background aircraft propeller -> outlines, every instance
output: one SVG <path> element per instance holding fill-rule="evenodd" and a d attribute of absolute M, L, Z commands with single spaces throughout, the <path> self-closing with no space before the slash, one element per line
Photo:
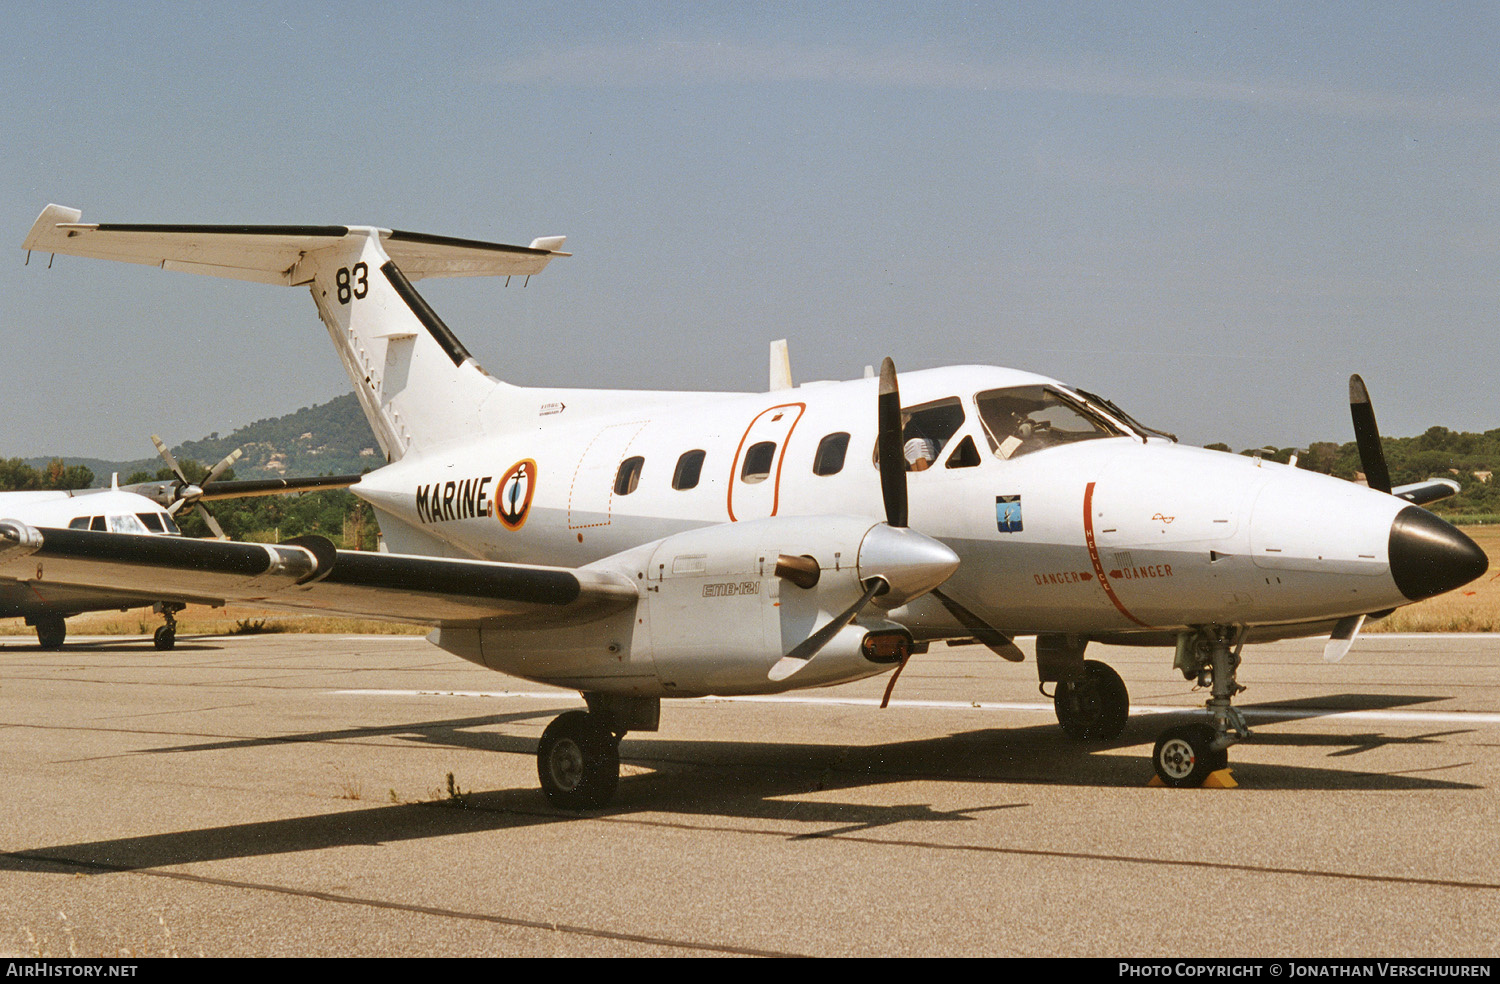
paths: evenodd
<path fill-rule="evenodd" d="M 227 536 L 217 522 L 200 501 L 205 487 L 215 480 L 241 457 L 243 451 L 237 448 L 210 469 L 200 485 L 189 481 L 171 452 L 158 436 L 153 434 L 151 438 L 159 453 L 167 463 L 182 484 L 175 490 L 174 500 L 167 508 L 168 513 L 175 516 L 184 506 L 195 509 L 215 536 L 221 540 L 226 540 Z"/>

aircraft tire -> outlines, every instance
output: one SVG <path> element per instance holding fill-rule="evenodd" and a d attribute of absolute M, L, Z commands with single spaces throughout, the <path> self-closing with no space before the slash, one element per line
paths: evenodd
<path fill-rule="evenodd" d="M 156 629 L 153 640 L 155 648 L 159 650 L 170 650 L 174 648 L 175 644 L 175 632 L 167 626 L 161 626 Z"/>
<path fill-rule="evenodd" d="M 1163 732 L 1156 742 L 1153 754 L 1153 766 L 1157 775 L 1165 785 L 1177 788 L 1195 788 L 1201 786 L 1210 773 L 1227 767 L 1227 750 L 1214 751 L 1211 746 L 1217 734 L 1212 726 L 1200 723 L 1174 727 Z"/>
<path fill-rule="evenodd" d="M 547 726 L 540 741 L 537 754 L 539 779 L 544 793 L 551 804 L 562 809 L 583 810 L 601 807 L 609 801 L 617 788 L 619 776 L 618 739 L 588 712 L 576 710 L 564 713 Z"/>
<path fill-rule="evenodd" d="M 1122 734 L 1128 720 L 1129 700 L 1127 688 L 1119 674 L 1106 664 L 1093 660 L 1084 660 L 1084 679 L 1074 682 L 1058 684 L 1054 694 L 1054 706 L 1058 721 L 1065 733 L 1076 740 L 1093 741 L 1113 740 Z"/>
<path fill-rule="evenodd" d="M 56 650 L 62 648 L 66 637 L 66 622 L 64 618 L 53 616 L 46 616 L 37 619 L 34 623 L 40 647 L 45 650 Z"/>

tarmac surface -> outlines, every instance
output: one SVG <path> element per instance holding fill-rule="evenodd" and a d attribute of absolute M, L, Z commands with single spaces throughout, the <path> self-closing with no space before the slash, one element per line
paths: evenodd
<path fill-rule="evenodd" d="M 1171 651 L 1091 646 L 1089 656 L 1115 665 L 1131 689 L 1132 721 L 1121 740 L 1089 746 L 1065 739 L 1028 663 L 1009 665 L 980 647 L 940 648 L 912 660 L 885 711 L 877 708 L 886 678 L 771 698 L 664 702 L 659 733 L 632 733 L 622 742 L 623 781 L 609 808 L 576 815 L 549 808 L 538 787 L 534 754 L 543 727 L 580 698 L 475 668 L 417 638 L 289 635 L 180 639 L 176 651 L 157 653 L 148 640 L 72 640 L 64 652 L 41 652 L 27 636 L 0 645 L 0 956 L 692 956 L 719 955 L 1116 957 L 1497 956 L 1500 934 L 1500 636 L 1370 636 L 1336 666 L 1322 662 L 1320 640 L 1246 648 L 1239 700 L 1257 736 L 1229 752 L 1236 789 L 1150 788 L 1152 743 L 1163 727 L 1189 719 L 1207 697 L 1171 669 Z"/>

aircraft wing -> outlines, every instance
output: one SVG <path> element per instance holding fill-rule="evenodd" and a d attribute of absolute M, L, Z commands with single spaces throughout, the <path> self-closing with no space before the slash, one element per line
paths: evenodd
<path fill-rule="evenodd" d="M 310 280 L 298 272 L 303 255 L 328 247 L 351 234 L 367 234 L 370 230 L 345 226 L 205 225 L 82 223 L 80 210 L 50 204 L 41 212 L 22 245 L 28 251 L 89 257 L 158 266 L 164 269 L 280 285 L 298 285 Z M 566 237 L 541 238 L 526 247 L 382 229 L 377 229 L 385 251 L 410 281 L 431 277 L 480 276 L 527 276 L 541 272 L 554 256 L 571 255 L 557 251 Z"/>
<path fill-rule="evenodd" d="M 197 501 L 213 501 L 239 498 L 277 495 L 344 488 L 357 484 L 363 476 L 356 474 L 284 479 L 217 480 L 205 486 Z"/>
<path fill-rule="evenodd" d="M 456 624 L 498 621 L 507 627 L 524 628 L 585 622 L 632 606 L 638 591 L 628 579 L 600 572 L 491 562 L 337 550 L 323 537 L 311 537 L 276 545 L 56 529 L 36 529 L 11 521 L 0 523 L 0 580 L 32 583 L 38 586 L 128 590 L 132 594 L 213 603 L 228 601 L 325 614 L 338 614 L 428 624 Z"/>

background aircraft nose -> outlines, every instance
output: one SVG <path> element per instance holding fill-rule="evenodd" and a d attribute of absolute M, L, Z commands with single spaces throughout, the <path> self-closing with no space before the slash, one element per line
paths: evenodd
<path fill-rule="evenodd" d="M 1398 589 L 1412 601 L 1422 600 L 1456 588 L 1481 576 L 1488 569 L 1488 558 L 1474 541 L 1450 524 L 1424 509 L 1411 505 L 1402 510 L 1392 523 L 1389 540 L 1390 571 Z"/>

